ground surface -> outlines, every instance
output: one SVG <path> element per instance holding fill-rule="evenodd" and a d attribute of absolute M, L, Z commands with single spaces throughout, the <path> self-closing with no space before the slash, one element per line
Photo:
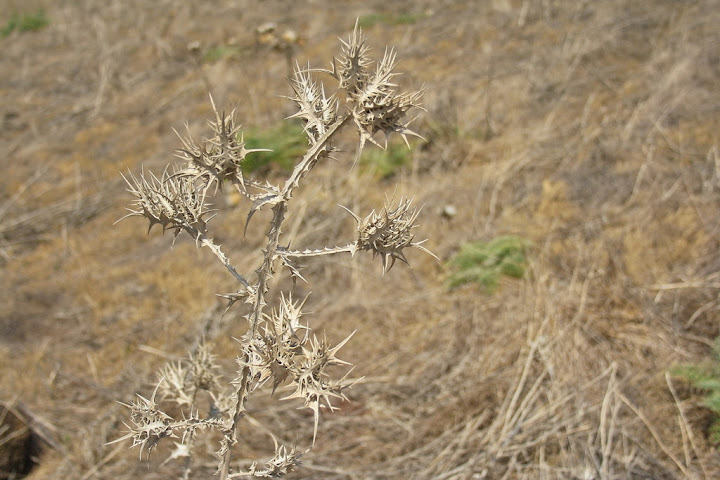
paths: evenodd
<path fill-rule="evenodd" d="M 327 68 L 359 16 L 376 55 L 388 44 L 397 47 L 403 86 L 427 89 L 423 103 L 427 110 L 413 125 L 428 141 L 415 143 L 410 162 L 386 180 L 352 165 L 352 153 L 319 166 L 300 190 L 289 221 L 295 246 L 341 244 L 352 235 L 353 223 L 338 203 L 354 210 L 377 208 L 385 195 L 413 194 L 424 207 L 418 234 L 441 261 L 417 251 L 382 278 L 379 262 L 368 257 L 308 262 L 298 294 L 310 292 L 308 320 L 336 341 L 357 330 L 343 352 L 365 379 L 350 391 L 351 402 L 334 414 L 323 412 L 317 443 L 293 478 L 584 478 L 719 478 L 720 457 L 707 437 L 711 417 L 698 392 L 667 372 L 674 365 L 706 361 L 718 333 L 718 194 L 720 190 L 720 3 L 716 1 L 526 1 L 172 2 L 46 2 L 0 2 L 0 27 L 10 24 L 12 14 L 44 12 L 49 24 L 34 31 L 16 29 L 0 39 L 0 272 L 0 401 L 21 403 L 56 446 L 45 449 L 29 478 L 175 478 L 179 467 L 168 461 L 171 443 L 161 444 L 145 463 L 128 444 L 104 445 L 123 434 L 126 410 L 116 402 L 151 394 L 159 365 L 185 355 L 211 320 L 210 339 L 227 368 L 232 368 L 243 326 L 239 311 L 217 320 L 225 305 L 214 296 L 233 289 L 232 279 L 208 252 L 197 250 L 191 240 L 146 231 L 146 222 L 132 218 L 113 226 L 130 200 L 119 171 L 162 170 L 180 144 L 171 129 L 202 132 L 210 110 L 208 92 L 250 128 L 271 129 L 293 112 L 285 99 L 289 60 Z M 487 241 L 509 233 L 530 241 L 527 270 L 521 280 L 505 278 L 491 295 L 475 284 L 448 290 L 446 261 L 467 241 Z M 255 399 L 237 451 L 250 460 L 267 458 L 273 445 L 266 431 L 305 449 L 311 438 L 313 417 L 267 395 Z M 256 268 L 265 218 L 260 212 L 243 240 L 246 203 L 220 198 L 212 231 L 239 270 Z M 275 49 L 255 33 L 267 21 L 299 36 L 289 52 Z M 214 470 L 212 437 L 193 474 L 206 479 Z M 450 218 L 441 214 L 450 205 L 458 212 Z"/>

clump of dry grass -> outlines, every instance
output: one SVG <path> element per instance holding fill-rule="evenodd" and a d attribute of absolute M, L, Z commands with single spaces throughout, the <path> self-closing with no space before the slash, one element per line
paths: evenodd
<path fill-rule="evenodd" d="M 140 396 L 125 405 L 131 412 L 126 434 L 111 443 L 129 440 L 143 452 L 152 450 L 164 438 L 180 438 L 167 460 L 182 460 L 185 479 L 190 475 L 196 438 L 205 430 L 221 433 L 217 453 L 220 479 L 245 477 L 280 477 L 293 469 L 308 450 L 280 443 L 273 437 L 276 455 L 262 466 L 254 462 L 245 470 L 233 467 L 237 458 L 238 428 L 246 416 L 248 399 L 262 387 L 285 388 L 291 392 L 282 399 L 300 399 L 313 415 L 313 445 L 316 437 L 321 408 L 334 409 L 333 400 L 347 401 L 344 391 L 358 381 L 349 377 L 352 366 L 338 357 L 338 353 L 353 334 L 334 345 L 303 322 L 305 301 L 293 298 L 292 292 L 282 292 L 275 308 L 269 309 L 272 281 L 283 269 L 295 280 L 302 279 L 299 262 L 302 258 L 368 251 L 381 258 L 383 275 L 399 260 L 407 264 L 405 250 L 414 247 L 429 253 L 413 235 L 420 209 L 407 197 L 396 202 L 388 197 L 382 207 L 363 216 L 348 211 L 357 222 L 356 237 L 344 246 L 293 249 L 283 243 L 283 228 L 292 196 L 319 160 L 330 158 L 337 135 L 346 125 L 354 125 L 359 135 L 358 155 L 368 141 L 379 146 L 378 134 L 399 134 L 404 138 L 417 134 L 410 129 L 407 113 L 418 107 L 422 91 L 401 92 L 393 81 L 397 54 L 390 48 L 376 64 L 371 60 L 365 38 L 357 25 L 329 70 L 313 70 L 296 66 L 291 84 L 296 112 L 290 117 L 302 120 L 309 147 L 282 186 L 245 177 L 241 166 L 248 156 L 261 150 L 247 149 L 233 110 L 228 116 L 213 104 L 212 137 L 199 142 L 190 135 L 180 137 L 183 145 L 178 154 L 184 164 L 167 168 L 160 176 L 144 172 L 124 178 L 135 201 L 125 218 L 139 216 L 149 220 L 149 230 L 156 224 L 178 236 L 184 233 L 192 237 L 198 247 L 208 248 L 239 283 L 236 292 L 220 295 L 228 301 L 227 310 L 239 304 L 246 306 L 246 330 L 239 338 L 237 368 L 231 381 L 225 383 L 209 344 L 201 340 L 185 360 L 168 364 L 161 370 L 156 388 L 149 396 Z M 240 273 L 210 234 L 208 223 L 213 212 L 208 199 L 229 185 L 251 202 L 245 225 L 246 231 L 253 215 L 260 210 L 272 210 L 260 265 L 249 275 Z M 336 95 L 327 95 L 325 86 L 312 76 L 321 71 L 336 80 L 345 108 Z M 175 403 L 175 416 L 165 405 Z"/>

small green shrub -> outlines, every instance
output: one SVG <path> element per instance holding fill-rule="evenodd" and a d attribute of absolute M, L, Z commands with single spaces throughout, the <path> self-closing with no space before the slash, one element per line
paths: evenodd
<path fill-rule="evenodd" d="M 242 51 L 241 47 L 232 45 L 219 45 L 214 47 L 209 48 L 203 55 L 203 60 L 207 62 L 216 62 L 225 59 L 232 58 L 236 57 L 240 55 Z"/>
<path fill-rule="evenodd" d="M 23 32 L 37 31 L 49 25 L 49 20 L 44 11 L 42 9 L 33 14 L 22 14 L 14 13 L 8 21 L 4 28 L 0 30 L 0 34 L 2 37 L 6 37 L 16 30 Z"/>
<path fill-rule="evenodd" d="M 452 273 L 449 278 L 449 284 L 451 288 L 468 283 L 476 283 L 482 286 L 486 291 L 491 292 L 497 288 L 501 276 L 503 275 L 515 278 L 521 278 L 525 272 L 527 241 L 517 236 L 502 236 L 487 242 L 472 242 L 462 245 L 459 252 L 450 259 L 448 263 Z"/>
<path fill-rule="evenodd" d="M 263 130 L 248 130 L 245 134 L 244 143 L 249 150 L 264 148 L 271 151 L 259 151 L 246 158 L 242 165 L 243 173 L 247 175 L 255 172 L 266 173 L 273 168 L 277 168 L 284 172 L 290 172 L 297 162 L 307 151 L 307 142 L 301 125 L 297 123 L 285 122 L 271 129 Z"/>
<path fill-rule="evenodd" d="M 404 25 L 417 23 L 416 22 L 424 15 L 420 13 L 401 13 L 397 14 L 387 13 L 372 13 L 359 18 L 359 26 L 362 28 L 369 28 L 378 24 L 393 25 Z"/>
<path fill-rule="evenodd" d="M 702 365 L 687 365 L 676 367 L 671 371 L 674 375 L 682 377 L 688 380 L 694 387 L 706 392 L 703 398 L 703 404 L 716 415 L 709 429 L 710 438 L 716 445 L 720 445 L 720 336 L 715 341 L 712 358 L 710 361 Z"/>
<path fill-rule="evenodd" d="M 404 143 L 392 143 L 384 150 L 377 149 L 365 150 L 362 155 L 359 162 L 362 168 L 371 172 L 380 179 L 386 179 L 392 177 L 401 168 L 409 164 L 411 160 L 411 152 Z"/>

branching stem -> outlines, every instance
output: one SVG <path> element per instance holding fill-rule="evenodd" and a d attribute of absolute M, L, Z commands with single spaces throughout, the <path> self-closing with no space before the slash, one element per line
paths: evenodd
<path fill-rule="evenodd" d="M 229 468 L 231 457 L 231 448 L 237 441 L 236 432 L 239 421 L 244 416 L 245 408 L 244 406 L 246 402 L 249 390 L 249 385 L 251 380 L 250 369 L 248 362 L 249 358 L 245 358 L 245 365 L 242 369 L 241 378 L 237 392 L 237 399 L 234 408 L 233 420 L 229 430 L 225 431 L 224 445 L 221 451 L 221 460 L 219 472 L 220 474 L 220 480 L 228 480 Z"/>
<path fill-rule="evenodd" d="M 161 380 L 149 400 L 141 396 L 129 405 L 132 424 L 129 433 L 114 442 L 132 439 L 133 445 L 149 451 L 162 439 L 183 431 L 182 440 L 168 460 L 186 457 L 182 478 L 189 478 L 196 431 L 209 427 L 222 432 L 217 475 L 222 480 L 244 477 L 281 477 L 297 466 L 304 452 L 275 443 L 275 456 L 259 471 L 254 462 L 248 471 L 237 470 L 231 473 L 232 450 L 238 442 L 237 431 L 251 392 L 272 380 L 273 393 L 282 384 L 295 389 L 286 399 L 299 398 L 314 413 L 313 446 L 317 435 L 320 407 L 333 408 L 332 399 L 348 400 L 343 391 L 355 382 L 347 379 L 349 371 L 338 381 L 327 371 L 328 367 L 352 365 L 337 357 L 337 353 L 352 335 L 333 347 L 324 337 L 319 338 L 301 320 L 304 301 L 294 301 L 291 293 L 282 294 L 279 307 L 266 313 L 267 297 L 276 268 L 287 267 L 293 279 L 302 278 L 293 259 L 365 251 L 381 257 L 384 274 L 397 259 L 407 263 L 403 249 L 413 247 L 426 251 L 421 241 L 414 241 L 415 220 L 419 211 L 406 198 L 394 206 L 389 199 L 379 213 L 374 210 L 364 218 L 350 212 L 358 223 L 355 241 L 344 246 L 297 250 L 281 245 L 282 229 L 294 191 L 320 160 L 328 158 L 333 151 L 331 142 L 344 126 L 352 121 L 360 134 L 359 155 L 366 141 L 379 145 L 373 138 L 376 133 L 414 135 L 403 118 L 410 108 L 417 107 L 422 92 L 402 93 L 392 81 L 396 53 L 389 49 L 373 73 L 362 33 L 357 24 L 350 39 L 343 43 L 342 54 L 330 73 L 344 92 L 347 109 L 339 113 L 340 103 L 334 94 L 326 97 L 324 86 L 298 67 L 291 83 L 295 95 L 288 98 L 297 104 L 298 112 L 290 117 L 302 119 L 309 147 L 285 182 L 277 186 L 244 178 L 242 166 L 247 154 L 263 150 L 248 150 L 232 113 L 227 116 L 212 105 L 217 120 L 210 123 L 215 136 L 200 145 L 190 137 L 181 138 L 184 148 L 179 156 L 188 162 L 186 168 L 163 172 L 162 178 L 130 175 L 126 180 L 135 200 L 129 216 L 141 216 L 177 235 L 184 231 L 194 238 L 197 246 L 208 248 L 246 290 L 222 296 L 230 301 L 228 309 L 240 298 L 245 298 L 247 329 L 240 340 L 238 368 L 229 388 L 215 391 L 219 386 L 211 353 L 204 343 L 186 361 L 166 366 L 167 384 Z M 256 210 L 271 208 L 272 213 L 260 264 L 254 272 L 255 277 L 241 275 L 206 231 L 208 208 L 204 198 L 214 183 L 216 194 L 223 181 L 228 181 L 252 203 L 245 228 Z M 178 421 L 160 409 L 154 398 L 163 384 L 162 396 L 190 407 L 190 416 Z M 199 390 L 207 390 L 212 400 L 207 417 L 202 419 L 195 401 Z"/>
<path fill-rule="evenodd" d="M 296 167 L 283 188 L 281 200 L 273 206 L 273 217 L 267 234 L 268 242 L 264 250 L 264 258 L 260 267 L 256 272 L 258 279 L 254 301 L 253 310 L 249 316 L 250 326 L 249 338 L 253 339 L 262 319 L 263 309 L 266 304 L 265 295 L 269 287 L 269 283 L 274 271 L 274 264 L 281 234 L 281 227 L 287 211 L 287 204 L 299 182 L 312 168 L 334 135 L 341 129 L 351 116 L 349 114 L 335 122 L 304 156 L 302 160 Z M 230 429 L 226 434 L 226 440 L 227 444 L 222 457 L 220 475 L 220 480 L 227 480 L 229 475 L 230 451 L 231 446 L 237 442 L 236 434 L 237 426 L 243 416 L 251 379 L 247 358 L 243 368 L 237 391 L 237 399 L 234 409 L 233 419 Z M 251 288 L 244 280 L 240 280 L 247 288 Z M 224 262 L 230 270 L 229 263 Z"/>
<path fill-rule="evenodd" d="M 326 247 L 321 249 L 309 250 L 288 250 L 280 248 L 278 250 L 278 255 L 284 257 L 303 258 L 328 255 L 342 253 L 347 253 L 354 254 L 357 250 L 357 243 L 352 243 L 342 247 Z"/>
<path fill-rule="evenodd" d="M 312 147 L 304 156 L 301 162 L 297 165 L 285 184 L 281 194 L 281 198 L 273 208 L 273 215 L 267 235 L 268 242 L 263 252 L 264 256 L 263 263 L 257 271 L 258 281 L 254 305 L 250 318 L 251 333 L 253 336 L 262 318 L 262 312 L 265 305 L 265 295 L 269 287 L 269 282 L 274 272 L 274 260 L 276 259 L 282 225 L 287 211 L 287 204 L 290 199 L 295 188 L 299 185 L 299 181 L 311 170 L 322 152 L 326 149 L 329 142 L 352 116 L 348 114 L 331 125 L 326 132 Z"/>
<path fill-rule="evenodd" d="M 230 262 L 228 258 L 222 251 L 219 245 L 215 244 L 212 239 L 207 237 L 204 233 L 200 232 L 197 228 L 183 221 L 182 224 L 183 229 L 194 238 L 195 238 L 199 245 L 206 247 L 217 257 L 226 268 L 245 288 L 251 291 L 252 287 L 248 281 L 240 274 Z"/>

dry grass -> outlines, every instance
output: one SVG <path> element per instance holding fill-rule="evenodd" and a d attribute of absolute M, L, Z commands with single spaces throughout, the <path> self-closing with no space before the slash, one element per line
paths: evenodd
<path fill-rule="evenodd" d="M 425 204 L 422 228 L 433 240 L 428 246 L 445 261 L 464 243 L 514 233 L 532 242 L 529 271 L 522 281 L 508 280 L 491 296 L 470 285 L 448 292 L 442 266 L 419 254 L 410 258 L 413 270 L 392 270 L 392 290 L 370 261 L 330 263 L 309 260 L 303 276 L 312 278 L 313 325 L 336 339 L 358 329 L 344 356 L 367 378 L 350 391 L 351 405 L 323 418 L 316 446 L 294 478 L 714 478 L 720 475 L 720 456 L 707 439 L 708 415 L 689 386 L 664 374 L 671 365 L 705 359 L 718 332 L 717 198 L 720 187 L 718 1 L 640 3 L 615 0 L 608 2 L 415 2 L 415 23 L 378 22 L 366 31 L 376 45 L 398 45 L 404 84 L 427 87 L 424 105 L 429 112 L 416 128 L 429 140 L 398 175 L 398 196 L 418 191 L 416 202 Z M 115 2 L 108 6 L 38 1 L 26 8 L 44 7 L 51 25 L 37 32 L 16 32 L 1 40 L 0 115 L 5 174 L 0 181 L 0 330 L 0 401 L 17 400 L 54 426 L 61 449 L 46 449 L 30 478 L 167 478 L 166 449 L 153 453 L 149 466 L 138 462 L 136 452 L 103 443 L 121 434 L 124 411 L 115 401 L 151 389 L 156 367 L 185 353 L 213 311 L 207 307 L 213 294 L 231 287 L 223 269 L 182 239 L 169 251 L 170 237 L 149 236 L 124 222 L 110 229 L 126 201 L 116 171 L 164 165 L 176 144 L 170 127 L 198 131 L 208 114 L 207 90 L 219 104 L 238 105 L 238 118 L 252 127 L 272 126 L 290 112 L 286 102 L 264 94 L 288 95 L 286 55 L 255 43 L 254 27 L 270 20 L 301 35 L 295 57 L 321 66 L 355 17 L 388 10 L 387 2 L 349 2 L 323 9 L 268 2 L 257 5 L 172 6 L 172 2 Z M 327 202 L 342 195 L 348 208 L 358 212 L 382 202 L 384 182 L 369 195 L 364 174 L 340 180 L 335 172 L 350 159 L 319 166 L 291 213 L 297 244 L 324 244 L 354 229 L 346 213 Z M 245 213 L 228 209 L 216 227 L 240 268 L 253 266 L 261 235 L 241 239 Z M 285 429 L 305 435 L 312 420 L 299 411 L 265 408 L 273 402 L 258 397 L 249 416 L 281 438 Z M 201 53 L 214 46 L 238 45 L 237 55 L 208 64 L 187 48 L 191 41 L 201 41 Z M 264 438 L 247 440 L 248 457 L 271 456 Z M 235 346 L 219 334 L 215 347 L 220 357 L 233 358 Z M 230 315 L 211 328 L 232 333 L 235 319 Z M 458 211 L 450 220 L 439 213 L 449 204 Z M 3 2 L 0 13 L 22 7 Z"/>

